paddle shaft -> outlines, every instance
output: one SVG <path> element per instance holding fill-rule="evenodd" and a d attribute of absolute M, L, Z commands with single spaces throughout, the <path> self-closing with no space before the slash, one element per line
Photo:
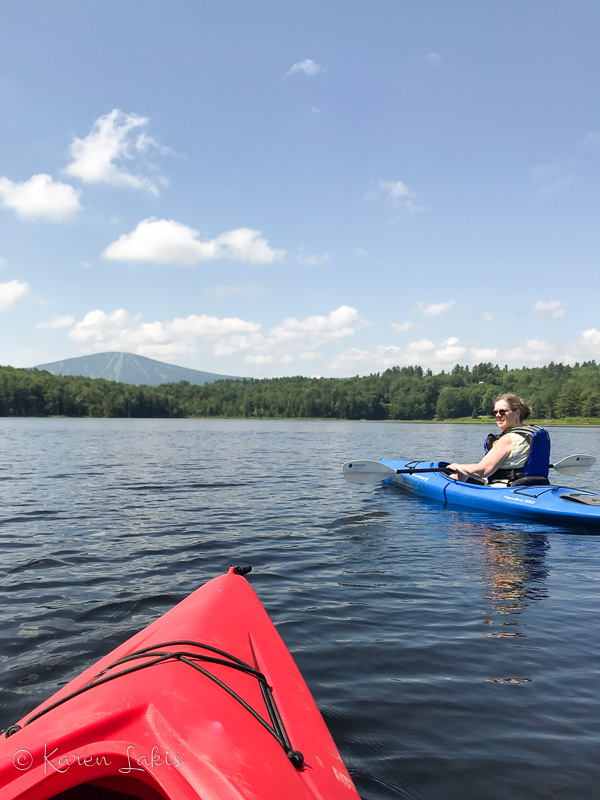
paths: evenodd
<path fill-rule="evenodd" d="M 449 464 L 445 467 L 429 468 L 410 468 L 394 470 L 395 474 L 405 474 L 422 473 L 443 472 L 447 471 Z M 556 469 L 555 465 L 552 464 L 548 466 L 551 469 Z M 560 472 L 560 465 L 558 469 Z"/>
<path fill-rule="evenodd" d="M 447 470 L 447 467 L 438 467 L 436 468 L 410 468 L 394 470 L 395 474 L 403 474 L 424 473 L 443 472 Z"/>

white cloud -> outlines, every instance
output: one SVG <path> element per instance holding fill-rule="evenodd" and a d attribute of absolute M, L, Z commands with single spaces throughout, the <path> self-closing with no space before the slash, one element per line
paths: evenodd
<path fill-rule="evenodd" d="M 474 363 L 491 362 L 496 362 L 498 358 L 498 354 L 499 352 L 497 348 L 472 348 L 470 352 L 471 352 L 474 362 Z"/>
<path fill-rule="evenodd" d="M 396 366 L 411 365 L 417 365 L 428 363 L 435 348 L 435 344 L 428 340 L 423 340 L 412 343 L 405 348 L 394 346 L 379 346 L 370 351 L 353 348 L 346 349 L 333 358 L 329 365 L 330 369 L 343 372 L 352 371 L 361 367 L 366 367 L 369 371 L 382 370 Z"/>
<path fill-rule="evenodd" d="M 460 363 L 464 360 L 465 356 L 470 355 L 469 349 L 460 342 L 458 338 L 454 337 L 450 337 L 437 348 L 434 354 L 437 362 L 449 365 Z"/>
<path fill-rule="evenodd" d="M 258 351 L 262 348 L 265 341 L 264 335 L 259 333 L 249 335 L 235 334 L 229 336 L 218 342 L 215 346 L 213 351 L 216 356 L 228 356 L 241 353 L 249 353 L 245 360 L 250 362 L 259 363 L 273 360 L 272 356 L 266 352 L 266 348 L 264 348 L 265 352 L 259 353 L 249 352 L 254 350 Z M 260 359 L 258 362 L 254 359 Z"/>
<path fill-rule="evenodd" d="M 518 368 L 544 366 L 551 362 L 571 364 L 588 360 L 600 360 L 600 329 L 591 328 L 581 332 L 580 336 L 565 345 L 560 345 L 537 339 L 530 339 L 502 349 L 495 347 L 479 347 L 452 337 L 440 342 L 424 339 L 411 342 L 406 347 L 392 346 L 378 346 L 371 350 L 348 348 L 337 354 L 328 365 L 328 369 L 343 374 L 378 371 L 397 366 L 421 366 L 437 372 L 450 368 L 456 363 L 472 366 L 484 362 L 489 362 Z"/>
<path fill-rule="evenodd" d="M 407 332 L 415 328 L 415 323 L 411 322 L 405 322 L 401 323 L 394 323 L 390 324 L 391 330 L 397 333 L 402 333 Z"/>
<path fill-rule="evenodd" d="M 558 363 L 565 363 L 572 364 L 579 362 L 591 360 L 600 361 L 600 331 L 594 327 L 582 331 L 578 337 L 561 346 L 562 351 L 558 351 L 555 347 L 548 345 L 542 354 L 546 357 L 541 363 L 546 364 L 551 360 Z"/>
<path fill-rule="evenodd" d="M 272 340 L 277 342 L 296 341 L 300 340 L 313 346 L 318 346 L 328 341 L 343 338 L 351 335 L 369 323 L 360 319 L 357 310 L 348 306 L 341 306 L 326 316 L 317 315 L 308 317 L 302 320 L 291 317 L 287 318 L 281 323 L 272 328 L 269 335 Z"/>
<path fill-rule="evenodd" d="M 314 76 L 327 70 L 311 59 L 305 59 L 305 60 L 294 63 L 286 74 L 287 77 L 293 74 L 303 74 L 309 76 Z"/>
<path fill-rule="evenodd" d="M 425 304 L 421 302 L 417 302 L 417 311 L 424 316 L 438 316 L 447 312 L 453 308 L 455 304 L 454 299 L 446 302 Z"/>
<path fill-rule="evenodd" d="M 531 311 L 538 316 L 549 316 L 554 319 L 557 319 L 565 315 L 565 311 L 562 307 L 561 302 L 557 300 L 551 300 L 549 301 L 538 301 L 532 306 Z"/>
<path fill-rule="evenodd" d="M 554 346 L 547 342 L 535 339 L 530 339 L 525 342 L 519 344 L 500 352 L 500 357 L 503 363 L 511 363 L 526 366 L 541 366 L 550 362 L 556 355 Z"/>
<path fill-rule="evenodd" d="M 70 327 L 74 324 L 75 318 L 70 315 L 64 315 L 62 316 L 55 316 L 51 319 L 47 321 L 43 321 L 36 324 L 36 329 L 45 329 L 52 330 Z"/>
<path fill-rule="evenodd" d="M 429 62 L 434 66 L 438 66 L 441 62 L 442 59 L 440 54 L 436 53 L 429 53 L 428 58 Z"/>
<path fill-rule="evenodd" d="M 319 346 L 350 336 L 368 323 L 360 318 L 356 310 L 343 305 L 325 316 L 313 316 L 302 319 L 287 318 L 266 333 L 261 333 L 261 324 L 236 318 L 220 318 L 203 315 L 193 315 L 183 318 L 145 323 L 139 315 L 132 315 L 122 308 L 109 313 L 99 310 L 91 311 L 74 324 L 68 335 L 71 339 L 82 343 L 95 352 L 114 350 L 132 352 L 150 357 L 163 358 L 193 354 L 198 350 L 200 340 L 213 341 L 213 354 L 221 357 L 241 354 L 247 363 L 259 364 L 274 363 L 287 364 L 312 360 L 319 356 L 315 352 Z"/>
<path fill-rule="evenodd" d="M 379 346 L 370 351 L 351 348 L 341 352 L 330 362 L 329 367 L 332 371 L 347 373 L 362 368 L 370 370 L 383 370 L 396 366 L 420 366 L 437 371 L 445 370 L 457 363 L 473 365 L 488 361 L 495 361 L 501 354 L 494 348 L 475 348 L 455 337 L 451 337 L 438 343 L 428 339 L 415 340 L 404 347 L 394 346 Z"/>
<path fill-rule="evenodd" d="M 134 231 L 121 237 L 107 247 L 103 254 L 104 258 L 111 260 L 149 262 L 179 266 L 191 267 L 200 262 L 210 260 L 232 259 L 254 263 L 272 263 L 283 258 L 285 250 L 273 250 L 260 231 L 245 228 L 241 228 L 224 233 L 211 240 L 203 241 L 199 239 L 199 232 L 173 220 L 159 220 L 151 218 L 141 221 Z"/>
<path fill-rule="evenodd" d="M 16 280 L 0 283 L 0 311 L 8 310 L 11 307 L 20 299 L 29 293 L 29 287 L 28 283 Z"/>
<path fill-rule="evenodd" d="M 297 257 L 297 262 L 302 265 L 307 266 L 318 266 L 331 263 L 331 256 L 328 252 L 321 254 L 308 254 L 300 253 Z"/>
<path fill-rule="evenodd" d="M 412 197 L 413 193 L 409 189 L 402 181 L 396 181 L 380 180 L 378 183 L 378 187 L 392 199 L 400 199 Z"/>
<path fill-rule="evenodd" d="M 257 333 L 250 336 L 231 336 L 219 342 L 214 351 L 216 355 L 232 355 L 236 353 L 242 353 L 246 362 L 255 364 L 266 363 L 291 363 L 298 360 L 306 361 L 315 350 L 323 345 L 351 336 L 370 323 L 360 318 L 356 309 L 346 306 L 341 306 L 326 315 L 317 315 L 300 319 L 289 317 L 273 327 L 265 334 Z"/>
<path fill-rule="evenodd" d="M 401 349 L 397 347 L 388 347 L 386 348 L 378 348 L 374 351 L 368 351 L 355 348 L 349 348 L 339 353 L 330 361 L 329 368 L 335 371 L 345 372 L 358 368 L 366 363 L 370 364 L 373 370 L 382 368 L 381 358 L 374 364 L 374 354 L 381 350 L 388 350 L 399 354 Z M 389 366 L 393 366 L 400 363 L 400 358 L 394 355 Z"/>
<path fill-rule="evenodd" d="M 596 328 L 592 328 L 583 331 L 581 335 L 581 341 L 594 347 L 600 347 L 600 332 Z"/>
<path fill-rule="evenodd" d="M 67 175 L 78 178 L 87 183 L 103 183 L 148 191 L 157 196 L 159 183 L 166 183 L 162 177 L 154 180 L 142 174 L 135 174 L 124 166 L 124 162 L 135 163 L 136 168 L 148 171 L 154 171 L 153 165 L 146 162 L 146 157 L 149 152 L 158 150 L 160 146 L 146 133 L 150 119 L 133 114 L 125 114 L 116 108 L 109 113 L 97 119 L 88 135 L 83 139 L 75 138 L 69 148 L 69 153 L 73 160 L 66 168 Z"/>
<path fill-rule="evenodd" d="M 481 315 L 482 319 L 487 322 L 493 322 L 495 317 L 494 316 L 493 312 L 487 311 L 483 311 Z"/>
<path fill-rule="evenodd" d="M 587 145 L 596 146 L 600 145 L 600 132 L 589 132 L 585 137 L 582 144 Z"/>
<path fill-rule="evenodd" d="M 414 193 L 403 181 L 379 180 L 375 190 L 370 190 L 367 194 L 367 199 L 373 199 L 382 194 L 390 200 L 394 206 L 403 208 L 405 211 L 416 212 L 425 210 L 414 201 Z"/>
<path fill-rule="evenodd" d="M 273 357 L 269 355 L 253 355 L 251 354 L 245 358 L 246 363 L 249 363 L 257 365 L 269 364 L 273 361 Z"/>
<path fill-rule="evenodd" d="M 220 318 L 203 315 L 191 315 L 185 318 L 175 318 L 171 320 L 144 323 L 140 315 L 131 316 L 125 309 L 119 309 L 107 314 L 100 310 L 91 311 L 81 320 L 75 324 L 69 334 L 70 339 L 87 344 L 95 351 L 116 350 L 130 351 L 142 355 L 162 358 L 195 353 L 197 349 L 197 340 L 205 338 L 211 340 L 238 333 L 253 333 L 260 329 L 260 324 L 235 318 Z"/>
<path fill-rule="evenodd" d="M 244 228 L 240 228 L 219 235 L 214 241 L 219 258 L 235 259 L 255 263 L 271 263 L 282 259 L 285 254 L 285 249 L 273 250 L 263 236 L 261 231 Z"/>
<path fill-rule="evenodd" d="M 577 361 L 596 360 L 600 360 L 600 331 L 596 328 L 592 328 L 582 331 L 579 337 L 568 344 L 567 348 L 568 352 L 568 357 L 564 360 L 569 363 L 574 363 Z"/>
<path fill-rule="evenodd" d="M 33 175 L 28 181 L 16 183 L 5 177 L 0 178 L 0 200 L 5 207 L 14 210 L 18 216 L 28 220 L 43 220 L 60 223 L 74 220 L 81 208 L 79 201 L 79 192 L 69 185 L 61 182 L 56 182 L 47 174 Z"/>
<path fill-rule="evenodd" d="M 127 351 L 164 360 L 194 354 L 203 346 L 210 346 L 214 355 L 221 358 L 237 356 L 247 363 L 258 366 L 270 364 L 286 365 L 311 363 L 323 358 L 322 348 L 333 345 L 351 337 L 370 323 L 360 317 L 356 309 L 342 305 L 328 314 L 308 316 L 304 318 L 288 317 L 264 331 L 259 323 L 237 318 L 221 318 L 205 315 L 197 315 L 145 323 L 140 315 L 131 315 L 124 308 L 107 313 L 100 310 L 91 311 L 76 323 L 69 314 L 35 326 L 40 329 L 56 329 L 70 326 L 69 338 L 86 346 L 87 352 L 100 352 L 110 350 Z M 457 363 L 470 366 L 484 362 L 521 366 L 542 366 L 552 361 L 566 363 L 600 358 L 600 331 L 595 327 L 581 332 L 578 338 L 560 347 L 542 340 L 531 339 L 504 348 L 477 346 L 454 337 L 439 341 L 424 338 L 410 342 L 405 346 L 383 345 L 371 349 L 345 348 L 330 360 L 327 370 L 344 374 L 377 371 L 396 366 L 419 365 L 437 372 L 450 368 Z M 28 292 L 28 285 L 16 281 L 0 285 L 0 309 L 4 309 Z"/>

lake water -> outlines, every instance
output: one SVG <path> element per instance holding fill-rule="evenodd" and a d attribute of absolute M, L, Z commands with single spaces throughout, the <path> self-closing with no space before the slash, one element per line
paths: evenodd
<path fill-rule="evenodd" d="M 390 798 L 502 800 L 597 797 L 600 792 L 600 636 L 600 538 L 555 527 L 493 517 L 481 512 L 451 511 L 389 485 L 350 485 L 341 478 L 341 462 L 355 458 L 408 457 L 474 460 L 481 451 L 487 427 L 349 422 L 163 420 L 62 420 L 0 419 L 0 638 L 0 729 L 15 721 L 64 683 L 230 564 L 253 564 L 250 580 L 301 669 L 364 800 Z M 551 430 L 554 461 L 575 452 L 600 456 L 600 429 L 556 428 Z M 594 490 L 600 489 L 599 469 L 561 483 Z"/>

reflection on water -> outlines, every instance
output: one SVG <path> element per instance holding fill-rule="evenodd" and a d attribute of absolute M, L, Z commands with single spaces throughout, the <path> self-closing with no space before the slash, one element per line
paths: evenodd
<path fill-rule="evenodd" d="M 451 527 L 456 535 L 466 536 L 477 546 L 481 564 L 483 580 L 489 591 L 483 598 L 490 601 L 490 607 L 499 614 L 508 614 L 521 611 L 533 600 L 540 600 L 548 596 L 546 581 L 549 574 L 547 559 L 550 548 L 548 537 L 537 525 L 513 523 L 493 523 L 482 521 L 476 514 L 451 512 Z"/>
<path fill-rule="evenodd" d="M 545 535 L 503 530 L 489 528 L 482 531 L 479 540 L 481 544 L 481 554 L 488 591 L 483 598 L 489 602 L 490 611 L 483 612 L 493 618 L 484 621 L 489 625 L 498 624 L 505 628 L 519 626 L 519 614 L 527 607 L 532 600 L 539 600 L 547 596 L 547 587 L 543 584 L 548 574 L 546 558 L 550 546 Z M 489 637 L 504 638 L 510 637 L 514 638 L 526 635 L 520 630 L 504 630 L 503 631 L 484 634 Z M 494 618 L 510 616 L 511 620 Z"/>
<path fill-rule="evenodd" d="M 524 623 L 526 610 L 531 603 L 541 601 L 549 596 L 547 581 L 550 571 L 547 561 L 550 547 L 547 535 L 535 530 L 525 530 L 518 523 L 502 524 L 486 524 L 475 518 L 459 515 L 461 534 L 468 534 L 477 549 L 482 583 L 485 588 L 482 598 L 485 602 L 482 612 L 482 623 L 486 626 L 483 636 L 487 639 L 498 639 L 517 640 L 527 636 Z M 486 677 L 484 682 L 507 684 L 531 683 L 532 677 L 521 674 L 517 676 Z"/>

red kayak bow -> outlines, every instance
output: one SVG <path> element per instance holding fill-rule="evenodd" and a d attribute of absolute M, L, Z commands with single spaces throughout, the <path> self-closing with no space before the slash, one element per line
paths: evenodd
<path fill-rule="evenodd" d="M 68 684 L 0 737 L 0 796 L 5 800 L 120 800 L 135 798 L 154 800 L 358 800 L 358 794 L 313 699 L 295 663 L 241 569 L 235 568 L 208 583 Z"/>

